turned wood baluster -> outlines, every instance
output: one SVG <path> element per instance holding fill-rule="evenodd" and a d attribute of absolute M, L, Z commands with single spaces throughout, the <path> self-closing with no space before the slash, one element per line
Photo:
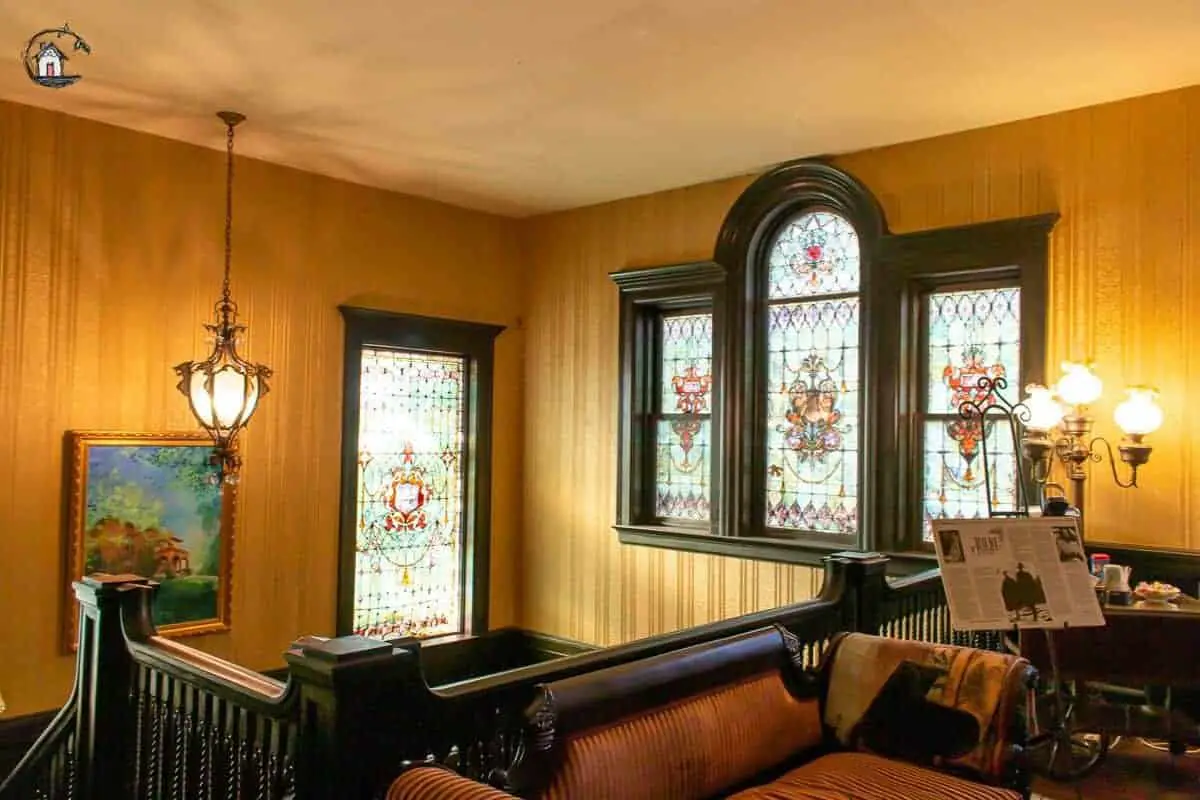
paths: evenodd
<path fill-rule="evenodd" d="M 134 688 L 136 698 L 135 711 L 134 741 L 133 790 L 136 797 L 141 795 L 145 780 L 143 772 L 145 767 L 144 755 L 147 706 L 146 698 L 147 690 L 147 670 L 142 667 L 137 667 Z"/>
<path fill-rule="evenodd" d="M 161 797 L 160 773 L 161 761 L 161 698 L 158 693 L 160 677 L 155 671 L 150 671 L 150 716 L 149 747 L 146 754 L 147 762 L 147 769 L 146 794 L 150 797 Z"/>
<path fill-rule="evenodd" d="M 200 689 L 185 684 L 183 714 L 184 712 L 184 796 L 194 797 L 197 791 L 200 757 L 198 719 L 198 709 L 203 693 Z"/>
<path fill-rule="evenodd" d="M 227 709 L 226 720 L 226 728 L 223 740 L 223 745 L 228 764 L 226 772 L 226 800 L 239 800 L 241 787 L 241 749 L 236 738 L 237 713 L 235 709 Z"/>
<path fill-rule="evenodd" d="M 215 745 L 211 715 L 212 696 L 206 692 L 202 692 L 197 703 L 197 718 L 199 759 L 197 788 L 199 800 L 212 800 L 213 795 L 212 774 L 213 758 Z"/>
<path fill-rule="evenodd" d="M 171 690 L 167 697 L 167 701 L 170 705 L 169 717 L 170 723 L 172 749 L 170 759 L 171 764 L 170 791 L 171 800 L 180 800 L 184 790 L 185 770 L 185 742 L 183 698 L 183 689 L 182 682 L 174 678 L 170 680 Z"/>
<path fill-rule="evenodd" d="M 76 737 L 74 732 L 68 733 L 64 753 L 66 761 L 66 774 L 67 798 L 74 798 L 78 796 L 77 791 L 77 764 Z"/>

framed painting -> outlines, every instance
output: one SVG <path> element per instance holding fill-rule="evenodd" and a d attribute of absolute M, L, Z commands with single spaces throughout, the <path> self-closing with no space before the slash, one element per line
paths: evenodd
<path fill-rule="evenodd" d="M 133 574 L 155 580 L 159 584 L 154 606 L 154 622 L 162 636 L 185 636 L 230 629 L 234 522 L 236 506 L 236 485 L 218 483 L 217 468 L 209 463 L 214 445 L 204 432 L 156 434 L 68 431 L 66 439 L 67 485 L 67 612 L 64 616 L 64 643 L 71 651 L 77 647 L 79 610 L 70 584 L 89 573 Z"/>

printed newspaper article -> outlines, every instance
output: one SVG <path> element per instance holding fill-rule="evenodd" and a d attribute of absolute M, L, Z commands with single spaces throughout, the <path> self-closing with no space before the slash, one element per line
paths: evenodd
<path fill-rule="evenodd" d="M 958 630 L 991 630 L 1007 628 L 1048 628 L 1101 626 L 1105 624 L 1078 530 L 1078 519 L 1067 517 L 1043 517 L 1038 518 L 934 520 L 932 524 L 935 544 L 950 608 L 952 626 Z"/>

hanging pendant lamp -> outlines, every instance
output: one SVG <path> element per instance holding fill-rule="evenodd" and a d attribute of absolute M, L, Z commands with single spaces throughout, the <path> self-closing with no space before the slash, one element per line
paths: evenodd
<path fill-rule="evenodd" d="M 240 462 L 236 447 L 236 438 L 249 422 L 261 399 L 268 391 L 272 370 L 266 366 L 247 361 L 238 354 L 238 338 L 247 328 L 237 322 L 237 305 L 232 298 L 230 285 L 232 241 L 233 162 L 234 128 L 246 118 L 237 112 L 223 111 L 217 115 L 226 125 L 227 152 L 226 169 L 226 202 L 223 287 L 221 297 L 215 306 L 215 321 L 204 326 L 214 337 L 214 348 L 206 360 L 180 363 L 174 369 L 180 379 L 177 387 L 188 399 L 192 413 L 214 440 L 213 465 L 217 467 L 219 479 L 226 483 L 236 483 Z"/>

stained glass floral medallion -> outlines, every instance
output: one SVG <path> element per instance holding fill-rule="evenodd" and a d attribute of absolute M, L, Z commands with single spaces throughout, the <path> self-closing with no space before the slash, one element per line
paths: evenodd
<path fill-rule="evenodd" d="M 858 513 L 859 320 L 859 302 L 854 298 L 768 305 L 768 399 L 766 524 L 771 527 L 851 535 L 857 531 Z"/>
<path fill-rule="evenodd" d="M 362 350 L 357 501 L 358 524 L 353 627 L 356 634 L 380 638 L 412 636 L 425 637 L 463 631 L 463 557 L 465 358 L 369 347 Z"/>
<path fill-rule="evenodd" d="M 660 322 L 660 414 L 656 429 L 656 515 L 662 518 L 702 521 L 710 519 L 711 447 L 712 338 L 713 334 L 711 313 L 663 315 Z"/>
<path fill-rule="evenodd" d="M 809 212 L 795 218 L 782 228 L 774 242 L 768 257 L 768 298 L 781 299 L 858 292 L 860 277 L 859 237 L 852 225 L 843 217 L 827 212 Z"/>
<path fill-rule="evenodd" d="M 1011 510 L 1016 504 L 1017 461 L 1008 424 L 1002 419 L 962 418 L 958 410 L 966 401 L 985 408 L 992 400 L 990 390 L 981 384 L 981 379 L 1005 378 L 1020 382 L 1020 295 L 1018 287 L 932 293 L 927 299 L 927 351 L 926 420 L 924 434 L 924 476 L 925 538 L 931 535 L 929 520 L 942 517 L 983 517 L 988 515 L 984 475 L 990 473 L 994 509 Z M 981 462 L 985 438 L 989 462 L 987 471 Z"/>

